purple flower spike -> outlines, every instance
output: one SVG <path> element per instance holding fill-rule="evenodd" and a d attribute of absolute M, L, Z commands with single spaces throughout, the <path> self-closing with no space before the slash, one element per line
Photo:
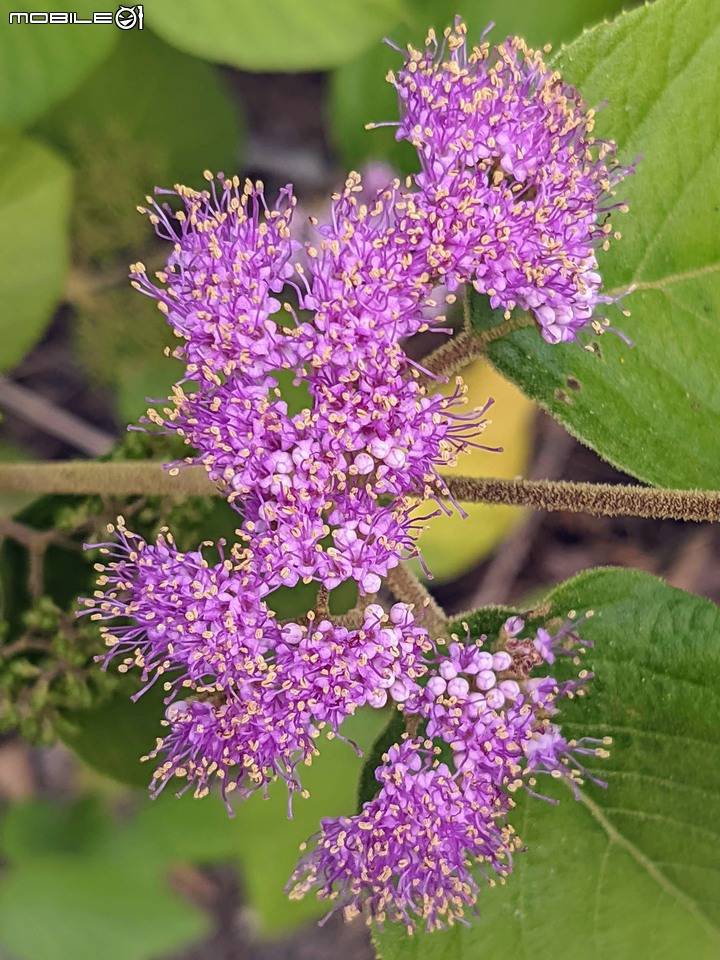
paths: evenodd
<path fill-rule="evenodd" d="M 427 219 L 425 242 L 428 268 L 451 289 L 469 281 L 497 307 L 511 312 L 516 306 L 532 312 L 542 335 L 550 343 L 574 340 L 585 327 L 600 333 L 608 323 L 602 311 L 614 298 L 602 293 L 596 253 L 618 235 L 610 224 L 610 212 L 626 208 L 614 200 L 614 187 L 629 171 L 614 160 L 615 145 L 592 137 L 595 111 L 586 106 L 577 91 L 562 82 L 560 75 L 546 67 L 539 52 L 531 50 L 516 36 L 492 49 L 486 41 L 470 49 L 465 24 L 459 21 L 445 31 L 442 44 L 431 30 L 424 52 L 411 49 L 403 68 L 390 78 L 398 92 L 401 116 L 396 135 L 417 147 L 422 169 L 417 178 L 416 216 Z"/>
<path fill-rule="evenodd" d="M 157 742 L 155 749 L 144 759 L 151 760 L 162 754 L 163 759 L 155 771 L 151 785 L 153 796 L 157 796 L 171 781 L 180 782 L 179 796 L 192 786 L 196 797 L 205 796 L 213 783 L 217 783 L 230 813 L 229 796 L 234 790 L 244 798 L 259 789 L 266 791 L 269 784 L 279 778 L 286 781 L 290 795 L 302 788 L 295 771 L 300 763 L 309 763 L 318 752 L 314 742 L 318 732 L 276 688 L 280 685 L 276 677 L 271 673 L 260 682 L 247 684 L 239 697 L 217 704 L 210 701 L 176 701 L 167 708 L 165 722 L 170 731 Z"/>
<path fill-rule="evenodd" d="M 430 742 L 408 740 L 390 749 L 376 775 L 382 789 L 357 816 L 323 820 L 310 850 L 304 854 L 289 884 L 291 897 L 302 897 L 311 887 L 318 887 L 318 897 L 335 900 L 333 912 L 341 907 L 348 918 L 364 910 L 379 923 L 401 922 L 411 930 L 420 927 L 430 931 L 464 919 L 466 910 L 475 906 L 480 875 L 503 877 L 510 871 L 512 854 L 518 844 L 510 828 L 504 822 L 507 800 L 490 789 L 468 795 L 464 779 L 434 758 Z"/>
<path fill-rule="evenodd" d="M 87 614 L 99 622 L 110 651 L 102 659 L 105 668 L 113 658 L 121 657 L 121 672 L 137 666 L 147 687 L 162 677 L 167 691 L 190 682 L 201 687 L 232 687 L 264 670 L 263 654 L 274 647 L 281 633 L 263 598 L 267 591 L 259 580 L 221 554 L 219 563 L 210 564 L 199 550 L 184 554 L 177 550 L 168 532 L 149 544 L 126 529 L 121 518 L 111 530 L 117 537 L 116 543 L 94 545 L 111 560 L 103 569 L 94 598 L 84 600 Z"/>
<path fill-rule="evenodd" d="M 159 190 L 155 193 L 179 199 L 179 210 L 148 197 L 148 207 L 138 208 L 148 215 L 159 237 L 175 245 L 164 270 L 156 274 L 160 287 L 149 278 L 142 262 L 131 266 L 134 287 L 156 301 L 177 335 L 186 341 L 177 353 L 186 362 L 190 379 L 209 378 L 235 369 L 253 377 L 294 363 L 293 337 L 270 318 L 282 306 L 275 296 L 295 274 L 291 260 L 298 245 L 290 236 L 290 223 L 295 202 L 291 187 L 284 188 L 275 207 L 269 209 L 260 186 L 246 181 L 241 190 L 239 178 L 205 173 L 211 188 L 201 191 L 179 186 L 173 191 Z"/>

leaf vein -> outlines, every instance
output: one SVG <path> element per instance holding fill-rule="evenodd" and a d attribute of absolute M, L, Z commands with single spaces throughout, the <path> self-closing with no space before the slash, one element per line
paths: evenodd
<path fill-rule="evenodd" d="M 720 272 L 720 262 L 714 262 L 699 268 L 669 275 L 655 280 L 640 281 L 636 283 L 619 286 L 607 292 L 608 296 L 616 297 L 628 291 L 628 287 L 632 286 L 631 293 L 648 290 L 662 290 L 671 285 L 692 280 L 715 273 Z"/>
<path fill-rule="evenodd" d="M 648 875 L 679 904 L 697 919 L 706 932 L 720 942 L 720 930 L 698 906 L 696 902 L 682 890 L 673 884 L 667 876 L 659 869 L 659 865 L 651 859 L 639 849 L 612 824 L 605 816 L 601 808 L 585 794 L 581 793 L 580 800 L 599 825 L 606 833 L 610 840 L 627 852 Z M 662 865 L 671 865 L 666 862 Z"/>
<path fill-rule="evenodd" d="M 623 807 L 611 807 L 603 806 L 602 809 L 608 814 L 614 814 L 632 816 L 643 819 L 669 823 L 679 827 L 684 830 L 701 832 L 715 839 L 720 839 L 720 833 L 694 823 L 680 820 L 663 814 L 634 809 Z"/>

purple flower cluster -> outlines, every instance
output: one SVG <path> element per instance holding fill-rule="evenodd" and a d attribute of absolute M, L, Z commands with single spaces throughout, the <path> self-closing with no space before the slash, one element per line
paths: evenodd
<path fill-rule="evenodd" d="M 505 623 L 493 648 L 486 650 L 487 636 L 461 642 L 456 635 L 447 647 L 438 643 L 426 659 L 427 671 L 401 704 L 412 729 L 421 729 L 422 738 L 408 736 L 389 750 L 375 774 L 381 789 L 356 816 L 324 820 L 311 848 L 305 851 L 290 883 L 291 896 L 301 896 L 314 887 L 350 918 L 366 907 L 372 919 L 402 922 L 411 930 L 418 926 L 432 930 L 464 919 L 466 907 L 475 905 L 479 878 L 505 878 L 512 868 L 512 854 L 522 846 L 506 820 L 513 805 L 512 794 L 522 787 L 534 794 L 539 774 L 565 778 L 576 791 L 586 777 L 599 782 L 578 762 L 577 755 L 606 757 L 609 738 L 567 741 L 552 720 L 563 697 L 581 694 L 590 675 L 582 670 L 578 679 L 561 682 L 549 675 L 531 675 L 563 653 L 575 659 L 584 647 L 571 623 L 553 635 L 541 628 L 532 638 L 520 639 L 526 623 L 516 616 Z"/>
<path fill-rule="evenodd" d="M 324 725 L 336 734 L 343 720 L 361 705 L 383 706 L 389 696 L 400 701 L 423 671 L 428 638 L 407 606 L 397 605 L 387 614 L 370 602 L 356 630 L 310 614 L 307 625 L 280 625 L 271 607 L 275 589 L 313 582 L 326 592 L 351 579 L 362 596 L 374 594 L 389 571 L 415 552 L 419 522 L 410 515 L 418 498 L 439 497 L 445 488 L 438 469 L 473 444 L 484 423 L 484 409 L 463 414 L 463 388 L 448 397 L 420 386 L 399 339 L 428 325 L 422 310 L 432 284 L 413 270 L 407 236 L 396 226 L 397 186 L 381 191 L 369 206 L 361 201 L 359 177 L 353 175 L 333 202 L 331 223 L 318 229 L 318 248 L 306 245 L 307 272 L 292 265 L 298 247 L 289 231 L 294 202 L 288 189 L 271 209 L 258 186 L 210 176 L 209 191 L 175 190 L 181 209 L 149 200 L 147 209 L 159 235 L 174 242 L 166 268 L 151 281 L 142 264 L 133 265 L 134 286 L 157 302 L 182 343 L 175 354 L 185 362 L 185 375 L 163 413 L 150 412 L 149 422 L 157 429 L 179 433 L 195 453 L 186 462 L 203 466 L 241 515 L 237 544 L 213 563 L 201 551 L 179 554 L 168 534 L 149 545 L 118 524 L 116 544 L 99 545 L 111 558 L 87 610 L 102 623 L 110 650 L 106 660 L 122 657 L 121 669 L 140 668 L 144 691 L 162 675 L 167 696 L 169 733 L 151 756 L 163 756 L 154 778 L 156 791 L 174 777 L 184 778 L 202 795 L 210 779 L 245 793 L 283 776 L 292 792 L 301 788 L 296 770 L 316 753 L 315 741 Z M 292 415 L 279 388 L 278 374 L 288 367 L 306 392 L 307 406 Z M 296 321 L 291 308 L 280 324 L 278 294 L 285 290 L 314 315 L 313 323 Z"/>
<path fill-rule="evenodd" d="M 179 553 L 167 531 L 151 544 L 126 529 L 122 518 L 110 528 L 116 540 L 95 546 L 107 558 L 94 598 L 85 601 L 92 618 L 100 622 L 110 648 L 104 663 L 119 657 L 121 672 L 138 667 L 143 685 L 136 698 L 160 680 L 167 695 L 166 723 L 171 729 L 149 756 L 164 758 L 155 772 L 152 787 L 157 795 L 172 778 L 182 778 L 202 797 L 214 779 L 225 796 L 234 789 L 244 796 L 281 776 L 291 793 L 301 788 L 296 768 L 317 754 L 315 742 L 324 727 L 337 734 L 343 721 L 361 706 L 383 707 L 390 698 L 401 703 L 426 671 L 424 655 L 430 647 L 426 630 L 417 624 L 410 606 L 398 602 L 387 613 L 376 603 L 365 606 L 361 624 L 354 629 L 309 614 L 307 622 L 281 625 L 268 605 L 273 588 L 255 572 L 244 554 L 223 558 L 212 564 L 201 552 Z"/>
<path fill-rule="evenodd" d="M 420 922 L 431 931 L 449 918 L 462 917 L 464 908 L 475 903 L 479 889 L 475 863 L 485 875 L 505 876 L 511 871 L 512 853 L 519 845 L 510 827 L 502 821 L 507 804 L 489 787 L 457 776 L 457 772 L 435 756 L 437 751 L 430 740 L 408 739 L 390 749 L 375 774 L 381 785 L 380 793 L 355 816 L 323 820 L 316 847 L 303 855 L 294 876 L 291 897 L 299 897 L 316 885 L 320 897 L 333 899 L 349 919 L 359 913 L 364 906 L 377 922 L 398 921 L 413 929 Z"/>
<path fill-rule="evenodd" d="M 516 36 L 493 48 L 485 41 L 469 49 L 464 23 L 457 21 L 454 28 L 446 30 L 441 43 L 431 30 L 423 52 L 411 48 L 401 71 L 390 77 L 398 92 L 401 114 L 396 136 L 416 146 L 423 170 L 417 178 L 416 216 L 430 225 L 425 237 L 430 265 L 451 289 L 468 282 L 508 314 L 517 306 L 532 312 L 542 335 L 550 343 L 572 340 L 587 326 L 600 333 L 607 324 L 602 308 L 613 300 L 602 292 L 595 251 L 619 236 L 609 221 L 610 212 L 626 209 L 613 199 L 613 188 L 629 171 L 614 160 L 615 144 L 592 138 L 595 112 L 584 104 L 576 90 L 570 87 Z"/>
<path fill-rule="evenodd" d="M 424 53 L 412 50 L 396 79 L 402 114 L 397 134 L 417 146 L 423 171 L 402 188 L 398 180 L 367 196 L 358 174 L 351 174 L 312 238 L 298 242 L 291 187 L 270 207 L 260 185 L 206 173 L 208 189 L 160 191 L 141 210 L 172 248 L 164 269 L 151 277 L 141 262 L 130 267 L 134 288 L 155 301 L 181 343 L 174 352 L 186 369 L 166 408 L 148 412 L 147 427 L 181 436 L 190 450 L 183 463 L 201 466 L 239 514 L 238 541 L 181 553 L 167 531 L 150 543 L 129 531 L 120 517 L 110 542 L 94 545 L 106 559 L 86 612 L 100 622 L 109 650 L 103 659 L 140 672 L 141 694 L 160 681 L 166 696 L 166 732 L 149 756 L 158 761 L 151 786 L 156 794 L 173 780 L 203 796 L 215 782 L 223 795 L 248 794 L 281 777 L 291 795 L 302 789 L 298 770 L 315 756 L 323 729 L 333 736 L 356 709 L 393 704 L 407 716 L 409 732 L 378 768 L 379 791 L 358 816 L 327 820 L 294 876 L 296 896 L 314 885 L 351 913 L 368 906 L 372 916 L 433 928 L 460 918 L 476 899 L 479 876 L 505 876 L 519 843 L 505 820 L 520 785 L 534 793 L 540 773 L 579 782 L 586 773 L 576 756 L 603 754 L 603 745 L 593 740 L 567 741 L 554 720 L 560 699 L 580 692 L 587 675 L 563 683 L 545 674 L 558 655 L 581 649 L 573 626 L 525 637 L 521 618 L 508 620 L 497 642 L 453 639 L 449 646 L 429 635 L 413 605 L 398 602 L 386 612 L 374 596 L 395 567 L 417 553 L 417 502 L 428 501 L 428 516 L 448 506 L 441 470 L 478 442 L 488 406 L 468 412 L 462 380 L 448 397 L 433 388 L 404 351 L 404 338 L 442 325 L 437 296 L 452 305 L 457 287 L 471 283 L 497 306 L 532 310 L 547 341 L 569 340 L 599 317 L 602 295 L 594 249 L 608 238 L 611 188 L 624 172 L 611 158 L 613 147 L 591 139 L 592 112 L 519 40 L 467 50 L 464 25 L 458 23 L 439 46 L 431 33 Z M 317 585 L 317 604 L 302 622 L 282 622 L 272 608 L 275 591 L 301 583 Z M 329 592 L 351 580 L 361 601 L 347 617 L 330 616 Z M 300 410 L 281 387 L 289 370 Z"/>
<path fill-rule="evenodd" d="M 373 594 L 388 571 L 413 553 L 416 533 L 409 515 L 413 497 L 438 497 L 445 489 L 437 469 L 476 443 L 486 409 L 462 413 L 465 400 L 461 384 L 452 397 L 429 393 L 419 382 L 399 340 L 428 326 L 423 309 L 433 286 L 430 276 L 416 268 L 412 253 L 414 239 L 401 224 L 404 202 L 395 183 L 364 204 L 358 175 L 350 175 L 344 191 L 333 200 L 330 223 L 318 228 L 318 247 L 306 243 L 308 270 L 290 266 L 296 247 L 290 231 L 293 202 L 288 188 L 282 195 L 283 207 L 267 208 L 260 187 L 223 179 L 208 191 L 175 190 L 183 205 L 179 212 L 149 200 L 150 218 L 162 238 L 175 238 L 175 250 L 154 284 L 141 264 L 133 265 L 134 286 L 154 299 L 184 343 L 175 354 L 186 362 L 186 375 L 163 414 L 151 410 L 150 419 L 158 429 L 177 433 L 197 452 L 186 462 L 203 465 L 244 517 L 240 535 L 247 545 L 248 565 L 272 587 L 314 581 L 332 589 L 349 578 L 358 581 L 362 593 Z M 291 416 L 278 387 L 277 372 L 290 367 L 307 393 L 308 406 Z M 295 322 L 289 303 L 284 325 L 273 318 L 281 306 L 275 295 L 285 287 L 313 317 L 313 322 Z M 379 497 L 391 497 L 391 503 L 381 507 Z"/>

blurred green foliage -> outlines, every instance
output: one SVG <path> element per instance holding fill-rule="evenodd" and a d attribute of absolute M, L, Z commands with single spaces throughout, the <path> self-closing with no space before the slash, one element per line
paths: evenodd
<path fill-rule="evenodd" d="M 70 27 L 54 24 L 5 24 L 0 32 L 0 125 L 7 127 L 27 125 L 70 94 L 94 68 L 106 58 L 120 37 L 117 29 L 98 27 L 87 29 L 83 26 Z M 95 0 L 73 0 L 72 9 L 81 17 L 86 17 L 99 7 Z M 3 18 L 8 10 L 31 13 L 39 10 L 38 4 L 23 0 L 13 0 L 12 4 L 4 7 Z M 67 0 L 45 0 L 41 9 L 48 12 L 68 11 Z"/>
<path fill-rule="evenodd" d="M 0 135 L 0 234 L 3 238 L 3 254 L 0 264 L 0 372 L 4 372 L 19 362 L 40 337 L 61 296 L 69 263 L 69 226 L 72 186 L 70 168 L 66 162 L 43 145 L 15 132 Z"/>
<path fill-rule="evenodd" d="M 156 258 L 152 227 L 135 209 L 155 185 L 200 184 L 204 168 L 236 170 L 241 162 L 243 115 L 229 96 L 217 69 L 170 47 L 147 30 L 124 33 L 114 44 L 118 30 L 109 26 L 90 27 L 17 25 L 2 31 L 2 41 L 29 72 L 38 71 L 26 49 L 28 35 L 49 78 L 38 90 L 34 110 L 4 118 L 31 129 L 23 135 L 9 127 L 0 136 L 0 230 L 9 239 L 0 269 L 2 299 L 0 369 L 9 370 L 37 342 L 63 300 L 72 304 L 79 356 L 91 377 L 115 390 L 119 420 L 136 420 L 144 409 L 146 396 L 163 397 L 176 377 L 177 365 L 162 356 L 170 337 L 164 320 L 145 299 L 131 293 L 126 279 L 129 260 Z M 88 37 L 88 30 L 98 38 L 92 57 L 83 58 L 84 43 L 72 38 Z M 72 66 L 72 83 L 62 83 L 65 58 Z M 4 101 L 17 103 L 17 98 L 8 91 Z M 43 43 L 54 51 L 55 57 L 45 55 Z"/>
<path fill-rule="evenodd" d="M 126 264 L 143 258 L 151 265 L 157 258 L 152 226 L 135 208 L 156 185 L 169 186 L 179 182 L 200 186 L 204 169 L 235 170 L 240 163 L 242 120 L 238 106 L 232 103 L 215 68 L 171 48 L 148 31 L 127 33 L 106 62 L 66 101 L 37 125 L 33 131 L 66 155 L 77 172 L 71 229 L 75 269 L 68 290 L 75 312 L 75 329 L 80 358 L 92 378 L 113 388 L 119 421 L 136 421 L 146 408 L 146 397 L 165 397 L 178 374 L 178 364 L 163 357 L 164 347 L 174 340 L 165 320 L 149 300 L 130 291 Z"/>
<path fill-rule="evenodd" d="M 337 740 L 319 743 L 321 753 L 303 778 L 311 796 L 295 799 L 293 820 L 287 820 L 287 797 L 283 783 L 276 784 L 267 801 L 259 794 L 237 805 L 236 817 L 231 820 L 217 795 L 198 802 L 188 795 L 179 800 L 169 792 L 151 804 L 142 794 L 133 800 L 129 817 L 127 798 L 115 815 L 91 796 L 68 805 L 31 802 L 12 806 L 0 824 L 8 867 L 0 891 L 0 946 L 9 949 L 17 960 L 94 960 L 99 954 L 112 960 L 151 960 L 203 933 L 208 920 L 173 888 L 172 878 L 186 865 L 222 863 L 241 868 L 251 911 L 264 934 L 276 934 L 301 921 L 321 916 L 327 908 L 313 899 L 290 903 L 282 891 L 297 860 L 299 844 L 315 831 L 321 816 L 337 816 L 352 808 L 361 761 L 350 745 Z M 387 720 L 384 712 L 367 709 L 348 721 L 346 735 L 366 750 Z M 127 732 L 121 724 L 111 732 L 122 747 Z"/>
<path fill-rule="evenodd" d="M 79 169 L 92 178 L 79 177 L 77 188 L 80 209 L 76 211 L 74 246 L 83 264 L 106 265 L 110 253 L 133 257 L 137 242 L 149 236 L 134 208 L 154 186 L 185 182 L 194 187 L 204 186 L 203 169 L 236 170 L 241 164 L 242 118 L 237 104 L 231 100 L 220 73 L 215 67 L 173 49 L 148 30 L 125 33 L 111 54 L 68 99 L 38 122 L 32 131 L 68 155 Z M 123 220 L 140 223 L 129 244 L 107 238 Z M 102 257 L 97 258 L 96 244 L 102 244 Z M 104 218 L 98 223 L 89 222 L 100 213 Z"/>
<path fill-rule="evenodd" d="M 345 0 L 341 3 L 325 0 L 300 3 L 295 0 L 207 0 L 200 5 L 192 0 L 153 0 L 147 7 L 148 22 L 164 39 L 181 49 L 214 62 L 225 63 L 247 70 L 289 72 L 326 69 L 348 61 L 378 41 L 403 12 L 404 0 Z"/>
<path fill-rule="evenodd" d="M 177 831 L 175 850 L 168 852 L 155 838 L 152 819 L 112 817 L 107 809 L 91 796 L 74 803 L 54 804 L 31 802 L 11 808 L 2 824 L 7 873 L 0 889 L 0 924 L 2 944 L 18 960 L 95 960 L 99 955 L 110 960 L 147 960 L 185 945 L 208 930 L 208 920 L 197 907 L 182 898 L 172 884 L 172 871 L 185 859 L 182 844 L 183 831 Z M 164 808 L 156 811 L 162 817 Z"/>

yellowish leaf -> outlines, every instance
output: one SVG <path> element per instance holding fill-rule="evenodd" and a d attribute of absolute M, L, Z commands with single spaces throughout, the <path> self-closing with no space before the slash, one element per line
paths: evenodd
<path fill-rule="evenodd" d="M 491 421 L 481 439 L 489 446 L 502 447 L 504 452 L 498 453 L 482 450 L 473 450 L 459 456 L 457 465 L 443 470 L 443 474 L 458 474 L 481 477 L 488 476 L 511 478 L 524 474 L 529 463 L 531 444 L 531 424 L 535 406 L 518 389 L 503 378 L 485 360 L 477 360 L 463 371 L 463 377 L 468 387 L 468 407 L 482 406 L 490 396 L 496 401 L 487 413 Z M 442 515 L 430 520 L 419 541 L 423 558 L 435 581 L 447 581 L 455 578 L 482 561 L 522 518 L 522 508 L 479 504 L 465 504 L 466 518 L 454 511 L 451 516 Z M 442 388 L 444 393 L 452 392 L 454 384 Z M 418 561 L 413 561 L 419 573 L 420 567 Z M 425 508 L 419 507 L 417 512 L 422 513 Z"/>

